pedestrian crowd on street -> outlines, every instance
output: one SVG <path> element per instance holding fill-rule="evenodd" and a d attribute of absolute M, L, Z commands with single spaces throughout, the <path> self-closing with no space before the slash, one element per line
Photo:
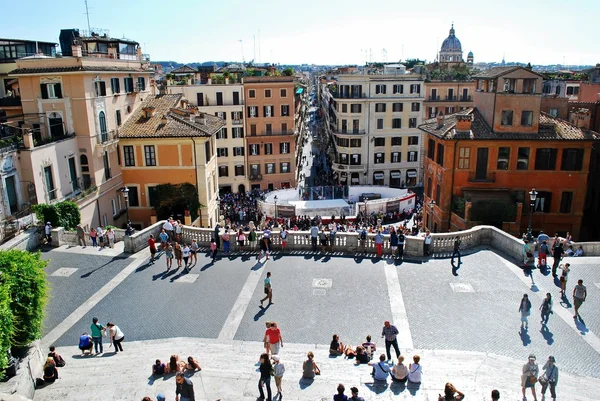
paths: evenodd
<path fill-rule="evenodd" d="M 230 193 L 224 194 L 220 196 L 220 214 L 233 223 L 246 223 L 250 221 L 259 221 L 262 216 L 258 207 L 258 200 L 264 200 L 265 194 L 269 191 L 254 190 L 246 192 Z"/>

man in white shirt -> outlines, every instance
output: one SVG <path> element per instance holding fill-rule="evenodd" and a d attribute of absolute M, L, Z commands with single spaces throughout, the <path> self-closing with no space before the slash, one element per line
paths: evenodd
<path fill-rule="evenodd" d="M 169 240 L 173 240 L 173 232 L 174 228 L 172 224 L 171 223 L 171 218 L 169 218 L 163 225 L 162 229 L 163 228 L 169 236 Z"/>
<path fill-rule="evenodd" d="M 51 234 L 52 226 L 50 222 L 47 222 L 45 228 L 45 234 L 47 241 L 48 244 L 51 244 L 52 238 L 51 239 Z"/>
<path fill-rule="evenodd" d="M 312 250 L 315 251 L 317 250 L 317 241 L 319 233 L 319 230 L 316 224 L 315 222 L 310 229 L 311 234 L 311 238 Z"/>
<path fill-rule="evenodd" d="M 103 226 L 101 225 L 97 227 L 97 239 L 101 250 L 104 246 L 104 233 Z"/>

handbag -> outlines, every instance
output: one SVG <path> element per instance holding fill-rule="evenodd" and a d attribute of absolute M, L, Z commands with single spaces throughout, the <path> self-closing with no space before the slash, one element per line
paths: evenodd
<path fill-rule="evenodd" d="M 529 375 L 528 380 L 531 385 L 535 384 L 538 380 L 535 376 L 530 376 Z"/>
<path fill-rule="evenodd" d="M 540 375 L 538 379 L 539 383 L 543 386 L 547 385 L 548 381 L 546 377 L 544 375 Z"/>

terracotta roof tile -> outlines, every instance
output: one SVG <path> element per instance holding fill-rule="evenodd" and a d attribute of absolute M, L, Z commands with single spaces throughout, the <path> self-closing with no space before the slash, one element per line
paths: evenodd
<path fill-rule="evenodd" d="M 186 74 L 191 73 L 195 73 L 199 72 L 195 69 L 187 65 L 184 65 L 180 67 L 175 69 L 170 72 L 172 74 L 180 74 L 184 73 Z"/>
<path fill-rule="evenodd" d="M 135 112 L 133 116 L 126 121 L 123 127 L 119 132 L 119 138 L 154 138 L 177 137 L 208 137 L 217 133 L 224 125 L 223 121 L 218 117 L 207 114 L 196 115 L 194 109 L 183 109 L 178 107 L 183 95 L 179 94 L 164 94 L 166 95 L 148 96 Z M 152 110 L 151 117 L 146 117 L 146 110 Z M 164 116 L 167 121 L 162 121 Z"/>
<path fill-rule="evenodd" d="M 497 78 L 504 75 L 517 70 L 526 70 L 531 73 L 543 77 L 537 73 L 520 66 L 507 66 L 505 67 L 495 67 L 485 71 L 483 71 L 472 76 L 473 79 L 492 79 Z"/>
<path fill-rule="evenodd" d="M 547 114 L 542 112 L 540 116 L 540 122 L 538 132 L 534 133 L 504 132 L 494 132 L 477 109 L 468 109 L 457 113 L 445 116 L 441 127 L 437 122 L 437 118 L 425 120 L 419 127 L 419 129 L 443 139 L 503 140 L 590 140 L 588 141 L 600 140 L 600 134 L 590 130 L 579 128 L 564 120 L 552 117 Z M 455 131 L 456 124 L 458 115 L 472 115 L 471 132 L 459 132 Z"/>
<path fill-rule="evenodd" d="M 20 75 L 44 73 L 78 72 L 143 72 L 152 73 L 155 71 L 151 69 L 124 67 L 108 66 L 72 66 L 70 67 L 59 67 L 37 68 L 23 68 L 12 70 L 8 75 Z"/>

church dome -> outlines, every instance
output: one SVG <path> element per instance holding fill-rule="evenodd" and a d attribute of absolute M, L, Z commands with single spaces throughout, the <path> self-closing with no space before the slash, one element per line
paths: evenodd
<path fill-rule="evenodd" d="M 472 51 L 471 51 L 468 53 L 468 57 L 473 57 L 474 55 Z"/>
<path fill-rule="evenodd" d="M 455 31 L 452 24 L 452 26 L 449 32 L 449 36 L 443 41 L 441 49 L 441 52 L 462 52 L 462 49 L 461 44 L 459 40 L 455 35 Z"/>

